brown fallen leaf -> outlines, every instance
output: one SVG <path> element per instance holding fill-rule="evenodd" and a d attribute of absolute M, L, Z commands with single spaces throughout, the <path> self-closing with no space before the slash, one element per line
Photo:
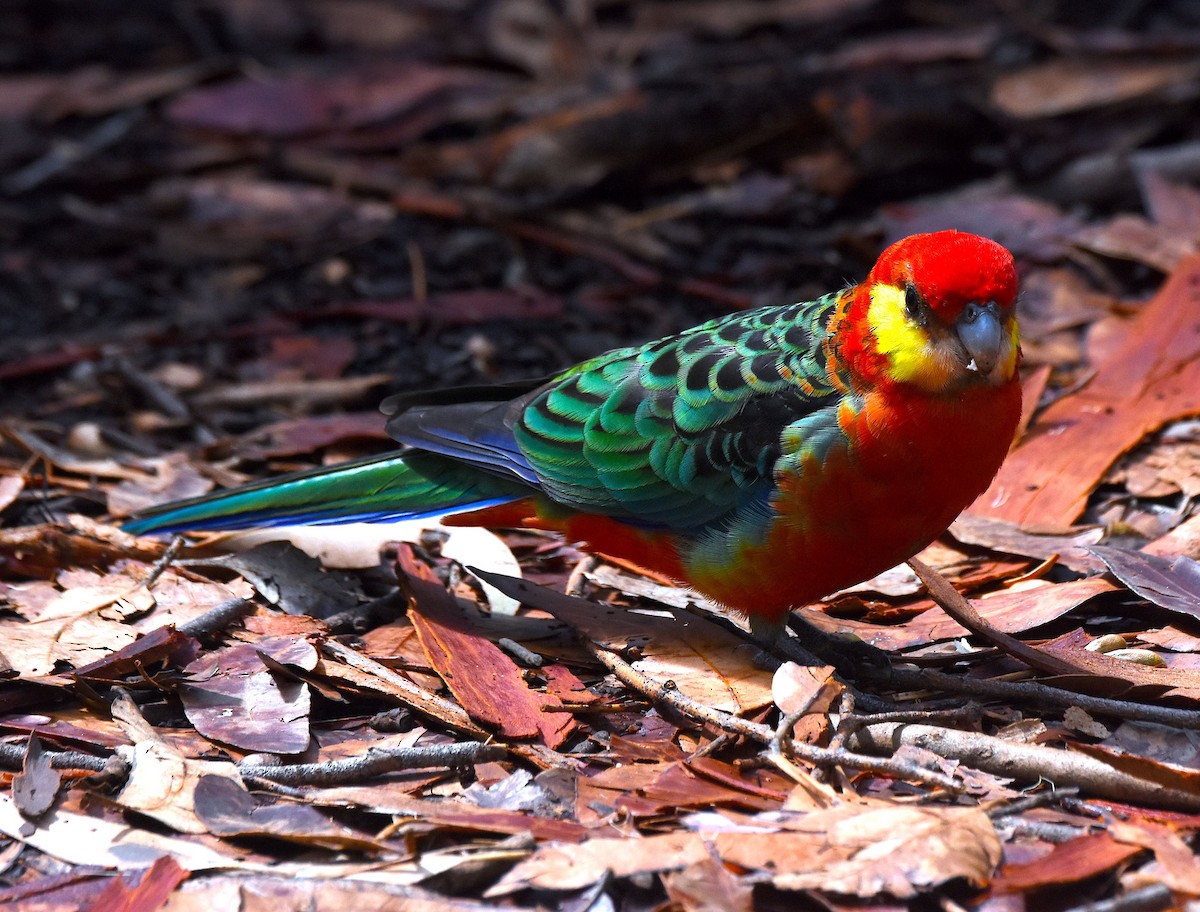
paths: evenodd
<path fill-rule="evenodd" d="M 1028 528 L 1043 526 L 1060 527 L 1071 524 L 1083 510 L 1088 496 L 1118 457 L 1165 423 L 1200 413 L 1200 255 L 1184 259 L 1162 289 L 1137 317 L 1122 348 L 1110 359 L 1096 366 L 1097 373 L 1086 385 L 1049 406 L 1034 422 L 1022 443 L 1010 455 L 990 487 L 969 510 L 973 513 L 1006 520 Z"/>
<path fill-rule="evenodd" d="M 356 830 L 339 821 L 336 817 L 308 804 L 265 797 L 257 799 L 249 793 L 237 778 L 203 774 L 195 784 L 194 793 L 195 813 L 208 832 L 227 837 L 270 837 L 313 847 L 324 847 L 372 852 L 384 851 L 389 847 L 366 832 Z"/>
<path fill-rule="evenodd" d="M 196 834 L 208 832 L 208 827 L 197 817 L 195 793 L 201 778 L 225 777 L 239 779 L 233 763 L 187 758 L 167 742 L 144 718 L 134 702 L 125 694 L 120 694 L 112 703 L 113 717 L 134 744 L 130 772 L 122 788 L 112 799 L 120 807 L 139 812 L 179 832 Z"/>
<path fill-rule="evenodd" d="M 1200 242 L 1195 238 L 1180 234 L 1177 230 L 1155 224 L 1139 215 L 1122 213 L 1101 224 L 1086 226 L 1075 233 L 1072 240 L 1082 248 L 1101 255 L 1145 264 L 1165 273 L 1171 272 L 1183 258 L 1200 251 Z"/>
<path fill-rule="evenodd" d="M 993 86 L 992 102 L 1009 116 L 1024 119 L 1058 116 L 1087 109 L 1114 105 L 1170 90 L 1177 90 L 1195 80 L 1200 70 L 1193 61 L 1149 60 L 1098 60 L 1080 58 L 1054 60 L 1001 75 Z"/>
<path fill-rule="evenodd" d="M 434 66 L 409 60 L 344 68 L 341 72 L 249 76 L 191 90 L 173 101 L 167 108 L 168 119 L 187 127 L 280 138 L 296 137 L 315 132 L 359 127 L 402 115 L 429 98 L 451 90 L 484 84 L 483 75 L 468 70 Z"/>
<path fill-rule="evenodd" d="M 53 804 L 57 797 L 63 776 L 51 766 L 51 758 L 44 752 L 40 740 L 33 734 L 28 740 L 21 771 L 14 775 L 12 782 L 13 800 L 23 816 L 32 819 L 42 816 Z"/>
<path fill-rule="evenodd" d="M 380 414 L 377 409 L 366 411 L 345 412 L 332 415 L 309 416 L 275 422 L 255 430 L 239 442 L 238 452 L 247 459 L 263 459 L 310 454 L 318 450 L 352 440 L 391 440 L 384 430 Z"/>
<path fill-rule="evenodd" d="M 1102 559 L 1112 573 L 1134 592 L 1165 610 L 1194 619 L 1200 618 L 1200 563 L 1190 558 L 1181 556 L 1173 559 L 1119 548 L 1094 546 L 1090 550 Z"/>
<path fill-rule="evenodd" d="M 1091 599 L 1118 588 L 1100 577 L 1064 583 L 1039 585 L 1015 591 L 1002 591 L 974 601 L 979 613 L 996 628 L 1007 633 L 1019 633 L 1053 621 Z M 968 631 L 951 618 L 939 607 L 933 607 L 900 626 L 886 626 L 809 612 L 804 616 L 819 626 L 832 632 L 847 631 L 880 649 L 897 650 L 933 641 L 965 636 Z"/>
<path fill-rule="evenodd" d="M 577 890 L 592 885 L 605 876 L 627 877 L 642 873 L 654 873 L 683 870 L 706 859 L 710 853 L 700 835 L 688 832 L 674 832 L 640 838 L 599 838 L 575 845 L 551 843 L 540 847 L 528 858 L 520 862 L 484 894 L 487 898 L 502 896 L 525 889 Z"/>
<path fill-rule="evenodd" d="M 636 646 L 641 655 L 632 663 L 639 672 L 661 680 L 671 679 L 680 692 L 709 706 L 734 713 L 747 713 L 771 704 L 773 699 L 769 675 L 754 663 L 752 651 L 747 649 L 745 641 L 715 624 L 674 607 L 651 611 L 627 609 L 564 595 L 522 580 L 477 570 L 477 575 L 528 606 L 545 610 L 601 645 L 618 650 Z"/>
<path fill-rule="evenodd" d="M 1046 855 L 1034 861 L 1004 865 L 997 874 L 992 884 L 992 894 L 1022 892 L 1086 880 L 1122 865 L 1140 852 L 1140 847 L 1117 842 L 1110 833 L 1102 832 L 1078 837 L 1057 845 Z"/>
<path fill-rule="evenodd" d="M 468 614 L 429 569 L 415 560 L 410 547 L 404 546 L 399 551 L 400 566 L 407 577 L 405 583 L 413 599 L 409 615 L 428 660 L 469 715 L 482 725 L 497 729 L 505 738 L 526 739 L 540 736 L 551 749 L 560 746 L 575 728 L 573 716 L 552 710 L 562 702 L 555 696 L 530 690 L 513 659 L 473 627 Z"/>
<path fill-rule="evenodd" d="M 105 886 L 89 900 L 88 912 L 154 912 L 164 906 L 175 889 L 188 878 L 190 872 L 167 854 L 155 859 L 147 869 L 111 878 Z"/>
<path fill-rule="evenodd" d="M 444 293 L 424 299 L 373 300 L 344 302 L 322 310 L 325 316 L 350 316 L 406 323 L 426 319 L 441 325 L 469 325 L 488 320 L 503 319 L 548 320 L 556 318 L 562 314 L 564 303 L 561 298 L 532 287 L 521 289 L 475 289 Z"/>
<path fill-rule="evenodd" d="M 794 890 L 812 889 L 868 898 L 884 893 L 899 899 L 911 898 L 948 881 L 961 877 L 977 888 L 986 885 L 1001 859 L 1001 844 L 991 820 L 981 809 L 969 808 L 842 806 L 797 816 L 784 833 L 718 833 L 714 839 L 717 853 L 725 863 L 770 873 L 772 881 L 779 889 Z"/>
<path fill-rule="evenodd" d="M 263 660 L 264 653 L 281 666 L 293 665 L 311 672 L 317 665 L 317 653 L 311 644 L 301 639 L 280 637 L 261 639 L 251 644 L 239 644 L 206 653 L 184 669 L 187 678 L 179 684 L 178 691 L 187 717 L 201 734 L 216 741 L 246 750 L 295 755 L 306 750 L 310 742 L 309 714 L 311 703 L 309 688 L 304 682 L 275 673 Z"/>
<path fill-rule="evenodd" d="M 711 856 L 680 871 L 670 872 L 663 877 L 663 883 L 669 898 L 684 912 L 753 912 L 753 887 L 743 879 L 736 876 L 715 856 Z"/>
<path fill-rule="evenodd" d="M 2 472 L 0 476 L 0 513 L 13 503 L 25 487 L 25 478 L 21 474 Z"/>
<path fill-rule="evenodd" d="M 1126 821 L 1114 820 L 1109 823 L 1108 831 L 1118 842 L 1150 849 L 1156 857 L 1152 875 L 1176 892 L 1188 896 L 1200 896 L 1200 861 L 1181 834 L 1170 827 L 1145 821 Z"/>

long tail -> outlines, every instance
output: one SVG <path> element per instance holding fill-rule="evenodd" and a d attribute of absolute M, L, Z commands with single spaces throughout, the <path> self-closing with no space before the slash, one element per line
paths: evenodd
<path fill-rule="evenodd" d="M 234 530 L 284 525 L 384 521 L 442 515 L 460 509 L 484 507 L 527 497 L 531 488 L 432 453 L 408 451 L 312 470 L 251 484 L 210 495 L 169 503 L 143 511 L 123 526 L 132 534 L 167 533 L 208 530 Z"/>

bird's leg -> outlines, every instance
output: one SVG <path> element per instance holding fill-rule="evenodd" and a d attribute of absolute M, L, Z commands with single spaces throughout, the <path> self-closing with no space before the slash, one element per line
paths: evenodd
<path fill-rule="evenodd" d="M 780 618 L 766 618 L 752 614 L 749 618 L 750 635 L 765 649 L 773 649 L 788 659 L 802 665 L 815 666 L 829 664 L 804 646 L 798 638 L 790 635 L 787 628 L 787 615 Z"/>
<path fill-rule="evenodd" d="M 839 672 L 853 678 L 867 678 L 874 681 L 887 678 L 890 671 L 890 660 L 885 652 L 853 636 L 831 633 L 817 627 L 793 611 L 779 619 L 750 618 L 750 628 L 752 636 L 778 651 L 791 660 L 804 665 L 833 665 Z M 796 636 L 788 634 L 789 626 Z"/>

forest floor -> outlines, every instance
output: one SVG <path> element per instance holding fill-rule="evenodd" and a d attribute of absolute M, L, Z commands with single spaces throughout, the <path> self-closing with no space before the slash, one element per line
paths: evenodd
<path fill-rule="evenodd" d="M 918 0 L 205 0 L 201 3 L 105 4 L 63 0 L 0 5 L 0 777 L 0 905 L 50 910 L 327 908 L 643 910 L 858 909 L 1034 910 L 1195 908 L 1200 901 L 1200 111 L 1200 15 L 1187 0 L 1085 4 Z M 121 518 L 154 503 L 390 447 L 376 403 L 389 392 L 529 378 L 746 307 L 808 300 L 861 278 L 889 241 L 942 227 L 977 232 L 1007 245 L 1019 264 L 1025 410 L 1020 439 L 991 489 L 920 557 L 933 577 L 902 567 L 802 610 L 818 626 L 851 633 L 891 655 L 893 675 L 849 675 L 762 652 L 739 624 L 682 590 L 543 534 L 408 525 L 173 543 L 121 533 Z"/>

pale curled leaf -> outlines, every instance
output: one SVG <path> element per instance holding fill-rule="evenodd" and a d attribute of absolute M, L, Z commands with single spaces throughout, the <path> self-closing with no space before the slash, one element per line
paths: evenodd
<path fill-rule="evenodd" d="M 991 821 L 983 811 L 972 808 L 954 808 L 885 806 L 867 810 L 852 806 L 842 806 L 798 817 L 791 831 L 772 834 L 721 834 L 716 837 L 717 852 L 725 862 L 770 872 L 775 886 L 790 890 L 817 889 L 870 898 L 886 893 L 900 899 L 912 897 L 953 879 L 963 878 L 976 887 L 985 885 L 1001 858 L 1001 844 Z"/>
<path fill-rule="evenodd" d="M 232 763 L 194 760 L 185 757 L 165 741 L 142 716 L 136 705 L 126 694 L 120 694 L 112 703 L 113 718 L 134 743 L 130 773 L 124 787 L 113 799 L 119 806 L 142 813 L 179 832 L 196 834 L 208 832 L 207 828 L 195 814 L 195 789 L 203 776 L 218 776 L 240 779 Z"/>

